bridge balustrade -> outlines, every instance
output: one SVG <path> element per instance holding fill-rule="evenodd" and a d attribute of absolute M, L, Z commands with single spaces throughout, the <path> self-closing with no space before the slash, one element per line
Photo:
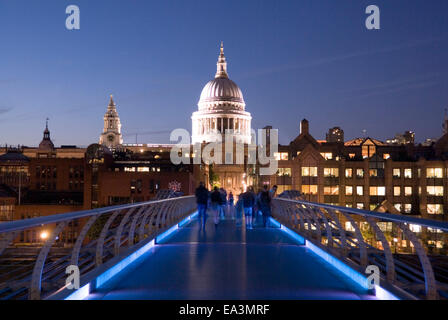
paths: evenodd
<path fill-rule="evenodd" d="M 124 205 L 71 213 L 61 214 L 0 224 L 0 299 L 43 299 L 56 292 L 65 289 L 67 280 L 66 267 L 73 265 L 79 267 L 81 281 L 112 259 L 131 254 L 135 249 L 155 238 L 193 213 L 196 209 L 196 202 L 193 196 L 176 198 Z M 34 243 L 28 243 L 24 246 L 24 240 L 28 235 L 33 235 Z"/>

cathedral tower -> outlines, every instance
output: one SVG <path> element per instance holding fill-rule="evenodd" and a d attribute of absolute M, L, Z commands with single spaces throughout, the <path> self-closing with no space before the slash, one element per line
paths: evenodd
<path fill-rule="evenodd" d="M 101 133 L 99 144 L 103 145 L 109 148 L 114 148 L 120 146 L 123 142 L 121 131 L 121 123 L 116 109 L 116 105 L 114 102 L 112 94 L 110 97 L 110 101 L 108 106 L 107 111 L 104 117 L 104 127 L 102 135 Z"/>

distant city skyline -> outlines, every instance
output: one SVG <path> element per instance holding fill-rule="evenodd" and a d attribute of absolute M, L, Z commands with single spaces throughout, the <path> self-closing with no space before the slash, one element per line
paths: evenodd
<path fill-rule="evenodd" d="M 340 127 L 345 131 L 345 139 L 370 136 L 384 141 L 408 130 L 415 131 L 417 143 L 442 136 L 443 111 L 448 107 L 448 32 L 445 14 L 448 10 L 448 2 L 443 0 L 425 1 L 338 1 L 227 1 L 224 7 L 220 1 L 132 1 L 27 1 L 0 1 L 0 38 L 3 43 L 0 58 L 0 144 L 37 146 L 42 138 L 46 117 L 50 118 L 49 127 L 54 145 L 75 145 L 84 146 L 97 142 L 103 127 L 103 117 L 109 101 L 109 95 L 113 94 L 121 120 L 124 143 L 135 143 L 135 135 L 139 133 L 138 143 L 169 143 L 169 131 L 179 128 L 191 129 L 191 113 L 196 110 L 202 88 L 214 77 L 220 42 L 224 40 L 230 78 L 241 88 L 255 129 L 269 125 L 279 129 L 280 144 L 287 144 L 299 134 L 299 123 L 304 117 L 310 121 L 310 132 L 316 139 L 324 139 L 329 128 Z M 368 4 L 377 4 L 381 10 L 381 30 L 369 31 L 364 27 L 365 9 Z M 81 12 L 81 28 L 78 32 L 65 30 L 65 8 L 70 4 L 78 5 Z"/>

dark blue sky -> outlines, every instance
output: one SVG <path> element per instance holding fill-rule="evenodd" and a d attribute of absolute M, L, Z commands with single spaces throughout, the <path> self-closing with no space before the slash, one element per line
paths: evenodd
<path fill-rule="evenodd" d="M 68 144 L 87 145 L 97 141 L 103 125 L 102 120 L 110 93 L 114 94 L 122 122 L 125 142 L 135 142 L 135 132 L 166 132 L 176 128 L 191 129 L 191 113 L 195 110 L 203 86 L 214 76 L 220 41 L 224 41 L 230 77 L 241 87 L 255 128 L 271 125 L 280 129 L 280 142 L 287 143 L 298 134 L 300 120 L 305 117 L 310 121 L 311 133 L 317 138 L 324 138 L 329 127 L 340 126 L 345 130 L 346 139 L 363 135 L 361 130 L 366 129 L 369 136 L 385 139 L 405 130 L 415 130 L 417 140 L 440 136 L 444 109 L 448 104 L 448 0 L 387 0 L 296 0 L 292 1 L 256 0 L 217 1 L 213 0 L 104 1 L 80 0 L 0 0 L 0 143 L 35 145 L 40 142 L 46 116 L 50 117 L 50 127 L 55 145 Z M 65 30 L 65 7 L 70 4 L 79 5 L 81 12 L 81 31 Z M 365 27 L 365 8 L 372 3 L 381 8 L 381 31 L 368 31 Z M 169 134 L 140 135 L 139 143 L 169 142 Z"/>

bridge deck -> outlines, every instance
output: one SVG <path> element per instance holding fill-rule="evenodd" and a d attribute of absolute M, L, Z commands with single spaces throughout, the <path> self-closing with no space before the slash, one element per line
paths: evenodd
<path fill-rule="evenodd" d="M 325 299 L 371 299 L 361 287 L 332 267 L 284 232 L 275 228 L 267 229 L 257 228 L 250 230 L 236 226 L 234 221 L 230 220 L 221 221 L 217 229 L 209 218 L 205 231 L 201 231 L 197 221 L 191 222 L 145 254 L 139 262 L 121 273 L 88 299 L 135 299 L 139 300 L 154 299 L 190 299 L 194 300 L 211 299 Z"/>

